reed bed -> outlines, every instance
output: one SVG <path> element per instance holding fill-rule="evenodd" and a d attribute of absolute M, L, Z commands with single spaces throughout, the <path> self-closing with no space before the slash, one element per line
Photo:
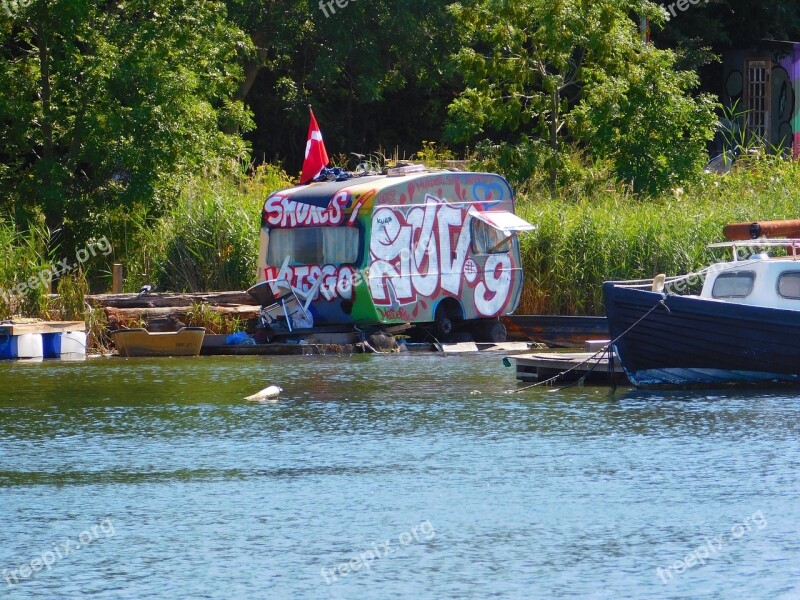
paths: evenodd
<path fill-rule="evenodd" d="M 137 291 L 142 284 L 154 284 L 157 291 L 211 291 L 245 289 L 254 283 L 256 274 L 261 214 L 264 201 L 273 191 L 294 185 L 287 175 L 279 168 L 267 165 L 259 168 L 252 177 L 239 182 L 228 179 L 195 180 L 186 186 L 177 202 L 152 223 L 140 228 L 132 244 L 137 250 L 129 256 L 125 286 L 126 291 Z"/>
<path fill-rule="evenodd" d="M 603 315 L 602 282 L 608 280 L 649 278 L 659 273 L 673 275 L 699 270 L 724 255 L 707 250 L 707 244 L 722 239 L 722 227 L 728 222 L 800 218 L 800 163 L 761 154 L 740 159 L 732 172 L 724 176 L 704 175 L 693 183 L 653 199 L 634 195 L 629 187 L 615 183 L 603 166 L 583 167 L 580 176 L 561 186 L 554 198 L 539 178 L 525 183 L 518 194 L 518 213 L 538 227 L 537 231 L 520 237 L 525 279 L 520 314 Z M 186 186 L 177 202 L 157 217 L 130 215 L 123 236 L 108 230 L 117 252 L 113 259 L 124 262 L 126 269 L 125 291 L 137 291 L 142 284 L 155 284 L 157 291 L 193 291 L 244 289 L 255 281 L 262 204 L 270 193 L 293 183 L 278 167 L 263 166 L 251 177 L 236 180 L 229 178 L 196 179 Z M 50 233 L 42 226 L 20 232 L 11 222 L 0 220 L 0 290 L 8 290 L 45 270 L 58 248 L 54 249 Z M 85 273 L 79 273 L 80 289 L 65 280 L 60 290 L 75 302 L 49 304 L 45 285 L 19 297 L 0 294 L 0 317 L 15 315 L 46 317 L 52 310 L 78 315 L 87 286 Z"/>
<path fill-rule="evenodd" d="M 738 164 L 735 170 L 725 176 L 707 175 L 684 189 L 676 189 L 664 197 L 643 199 L 635 196 L 626 189 L 611 185 L 587 195 L 568 194 L 554 199 L 544 193 L 523 191 L 518 197 L 518 213 L 539 227 L 536 232 L 522 236 L 521 243 L 525 282 L 518 314 L 604 315 L 602 283 L 607 280 L 650 278 L 659 273 L 673 275 L 696 271 L 725 255 L 719 251 L 711 252 L 706 245 L 722 240 L 722 227 L 729 222 L 800 218 L 800 164 L 771 157 L 752 157 Z"/>
<path fill-rule="evenodd" d="M 43 278 L 51 262 L 52 255 L 49 249 L 51 234 L 43 224 L 34 224 L 27 230 L 19 231 L 11 221 L 5 220 L 0 215 L 0 319 L 6 318 L 12 315 L 22 315 L 28 317 L 47 317 L 49 312 L 48 299 L 51 287 Z"/>

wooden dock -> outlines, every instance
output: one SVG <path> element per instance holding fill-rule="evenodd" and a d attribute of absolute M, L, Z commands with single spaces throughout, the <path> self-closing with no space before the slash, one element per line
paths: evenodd
<path fill-rule="evenodd" d="M 86 328 L 84 321 L 34 321 L 20 320 L 9 322 L 0 322 L 0 335 L 16 336 L 34 334 L 45 334 L 75 332 L 85 332 Z"/>
<path fill-rule="evenodd" d="M 212 343 L 204 344 L 201 350 L 202 355 L 276 356 L 283 355 L 323 355 L 371 353 L 372 349 L 360 342 L 353 340 L 346 341 L 322 342 L 311 339 L 305 343 L 280 343 L 227 345 L 215 338 L 222 338 L 226 336 L 205 336 L 212 338 Z M 509 355 L 529 352 L 531 348 L 525 343 L 471 343 L 440 344 L 426 343 L 403 343 L 393 352 L 464 354 L 494 354 L 503 353 Z"/>
<path fill-rule="evenodd" d="M 618 383 L 624 385 L 629 383 L 626 375 L 616 356 L 614 356 L 613 373 L 613 378 L 609 377 L 608 369 L 609 361 L 607 355 L 600 355 L 592 359 L 594 353 L 588 352 L 544 352 L 512 356 L 506 358 L 516 362 L 516 378 L 522 382 L 535 383 L 547 380 L 572 369 L 553 383 L 568 383 L 584 378 L 587 383 L 606 384 Z"/>

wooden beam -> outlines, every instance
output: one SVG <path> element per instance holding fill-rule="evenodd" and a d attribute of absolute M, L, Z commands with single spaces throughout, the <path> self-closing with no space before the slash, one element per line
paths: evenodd
<path fill-rule="evenodd" d="M 12 336 L 31 334 L 63 333 L 68 332 L 82 332 L 86 331 L 86 326 L 84 321 L 45 321 L 37 322 L 0 324 L 0 333 Z"/>
<path fill-rule="evenodd" d="M 151 293 L 146 295 L 132 294 L 111 294 L 87 295 L 86 300 L 93 307 L 133 308 L 189 307 L 193 304 L 206 303 L 213 305 L 239 305 L 258 306 L 255 300 L 244 291 L 227 291 L 223 292 L 185 293 Z"/>
<path fill-rule="evenodd" d="M 112 294 L 118 294 L 122 293 L 123 285 L 123 268 L 122 264 L 118 263 L 114 263 L 112 269 Z"/>

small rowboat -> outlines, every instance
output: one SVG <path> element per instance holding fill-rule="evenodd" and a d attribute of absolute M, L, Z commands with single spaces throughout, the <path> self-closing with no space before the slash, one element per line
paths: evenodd
<path fill-rule="evenodd" d="M 150 332 L 143 328 L 127 329 L 118 330 L 112 334 L 120 356 L 131 357 L 198 356 L 200 352 L 205 334 L 205 328 L 199 327 L 185 327 L 175 332 Z"/>

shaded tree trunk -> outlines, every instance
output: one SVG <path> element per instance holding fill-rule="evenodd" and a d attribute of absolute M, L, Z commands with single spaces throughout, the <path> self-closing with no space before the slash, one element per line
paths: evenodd
<path fill-rule="evenodd" d="M 551 151 L 549 173 L 549 183 L 551 196 L 555 197 L 557 183 L 558 167 L 557 160 L 559 147 L 558 134 L 560 113 L 559 112 L 560 96 L 557 86 L 553 91 L 551 95 L 552 104 L 551 109 L 550 134 L 549 144 Z"/>
<path fill-rule="evenodd" d="M 48 44 L 48 40 L 44 23 L 42 24 L 38 36 L 38 45 L 40 68 L 41 94 L 42 108 L 42 126 L 44 149 L 44 153 L 43 158 L 48 159 L 52 158 L 53 150 L 53 127 L 51 119 L 51 96 L 49 55 Z"/>

